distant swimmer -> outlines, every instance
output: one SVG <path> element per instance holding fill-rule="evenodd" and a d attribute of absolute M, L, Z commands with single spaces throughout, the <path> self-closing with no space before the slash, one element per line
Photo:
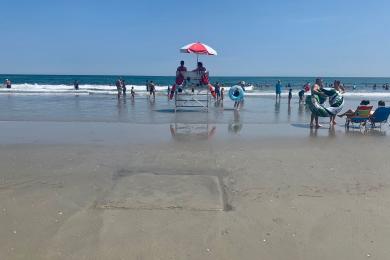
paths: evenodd
<path fill-rule="evenodd" d="M 74 82 L 74 88 L 75 90 L 79 90 L 79 83 L 76 79 Z"/>
<path fill-rule="evenodd" d="M 6 88 L 10 89 L 11 87 L 11 81 L 8 79 L 6 79 L 4 83 L 4 84 L 6 87 Z"/>

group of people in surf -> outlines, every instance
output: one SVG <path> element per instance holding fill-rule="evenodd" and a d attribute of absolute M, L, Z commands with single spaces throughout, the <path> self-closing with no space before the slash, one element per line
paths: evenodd
<path fill-rule="evenodd" d="M 126 96 L 126 90 L 127 92 L 125 80 L 123 78 L 119 78 L 115 83 L 115 85 L 117 89 L 117 96 L 119 99 L 121 95 Z M 134 98 L 135 93 L 134 88 L 132 85 L 131 90 L 131 97 Z"/>

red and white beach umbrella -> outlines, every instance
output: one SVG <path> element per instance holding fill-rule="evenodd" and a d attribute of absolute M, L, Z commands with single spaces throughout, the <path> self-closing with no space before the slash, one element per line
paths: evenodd
<path fill-rule="evenodd" d="M 199 55 L 217 55 L 217 53 L 214 49 L 207 45 L 199 42 L 195 42 L 197 43 L 193 43 L 183 46 L 180 50 L 180 52 L 185 53 L 193 53 Z"/>

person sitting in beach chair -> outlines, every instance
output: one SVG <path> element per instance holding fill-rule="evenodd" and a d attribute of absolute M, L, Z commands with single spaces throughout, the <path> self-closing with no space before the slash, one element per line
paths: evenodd
<path fill-rule="evenodd" d="M 379 101 L 378 102 L 378 108 L 373 112 L 369 118 L 369 121 L 370 123 L 373 128 L 377 127 L 376 124 L 379 124 L 379 127 L 381 127 L 383 123 L 386 123 L 390 114 L 390 107 L 385 107 L 385 102 L 381 100 Z"/>
<path fill-rule="evenodd" d="M 367 102 L 365 101 L 364 103 L 362 100 L 361 104 L 357 108 L 353 113 L 350 112 L 354 110 L 350 110 L 343 114 L 342 116 L 346 115 L 346 119 L 345 126 L 348 127 L 349 127 L 350 123 L 355 124 L 353 123 L 359 124 L 360 127 L 365 126 L 367 121 L 371 115 L 372 113 L 371 111 L 373 107 L 371 104 L 371 106 L 367 104 Z M 368 105 L 362 105 L 362 103 L 365 104 L 366 104 Z"/>
<path fill-rule="evenodd" d="M 356 111 L 358 110 L 360 106 L 367 106 L 371 103 L 370 102 L 369 100 L 362 100 L 360 103 L 360 104 L 356 110 L 354 110 L 350 109 L 343 113 L 344 114 L 340 114 L 337 116 L 341 118 L 345 116 L 348 117 L 346 118 L 354 116 Z"/>

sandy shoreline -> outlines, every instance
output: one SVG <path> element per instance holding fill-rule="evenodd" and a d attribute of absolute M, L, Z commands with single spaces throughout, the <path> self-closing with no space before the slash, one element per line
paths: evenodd
<path fill-rule="evenodd" d="M 177 142 L 172 139 L 146 143 L 142 142 L 119 145 L 95 142 L 59 144 L 54 142 L 3 142 L 0 146 L 0 223 L 0 259 L 243 259 L 387 259 L 390 254 L 387 244 L 389 235 L 390 178 L 387 173 L 390 165 L 386 154 L 389 149 L 388 139 L 376 136 L 324 137 L 310 138 L 307 128 L 302 138 L 237 138 L 206 141 Z M 100 201 L 108 201 L 122 207 L 98 207 Z M 139 196 L 136 201 L 129 199 L 128 187 Z M 176 189 L 175 185 L 184 186 L 185 190 Z M 156 201 L 166 208 L 156 207 Z M 203 210 L 215 207 L 220 210 Z"/>

